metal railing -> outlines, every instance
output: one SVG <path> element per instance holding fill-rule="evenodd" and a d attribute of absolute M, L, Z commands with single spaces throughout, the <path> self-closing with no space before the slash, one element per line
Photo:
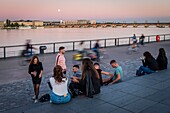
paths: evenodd
<path fill-rule="evenodd" d="M 116 37 L 114 38 L 97 39 L 89 40 L 83 40 L 75 41 L 59 42 L 49 43 L 33 44 L 31 45 L 37 48 L 41 46 L 47 46 L 47 51 L 46 49 L 45 53 L 54 53 L 58 52 L 58 48 L 61 46 L 64 46 L 66 49 L 66 51 L 73 51 L 77 50 L 81 41 L 84 41 L 86 48 L 91 49 L 97 40 L 99 40 L 102 48 L 103 46 L 104 48 L 109 47 L 119 46 L 128 45 L 132 44 L 132 38 L 130 37 L 124 37 L 116 38 Z M 0 58 L 3 59 L 11 57 L 16 57 L 20 55 L 20 51 L 25 49 L 25 45 L 15 45 L 13 46 L 1 46 L 0 49 Z M 149 36 L 145 36 L 145 41 L 143 42 L 147 43 L 156 42 L 156 36 L 158 35 L 147 35 Z M 170 40 L 170 34 L 159 34 L 160 38 L 160 41 L 165 41 Z M 138 41 L 139 39 L 139 37 L 141 36 L 137 36 Z M 38 51 L 37 54 L 40 54 Z"/>

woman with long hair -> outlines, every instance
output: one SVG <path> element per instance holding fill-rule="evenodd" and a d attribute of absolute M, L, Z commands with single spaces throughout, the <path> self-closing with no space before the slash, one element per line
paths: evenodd
<path fill-rule="evenodd" d="M 80 79 L 76 77 L 72 77 L 72 81 L 78 83 L 79 83 L 79 90 L 81 91 L 87 96 L 91 98 L 93 97 L 93 94 L 97 94 L 100 93 L 100 77 L 97 71 L 94 66 L 92 61 L 88 58 L 84 58 L 86 59 L 83 59 L 82 64 L 82 77 Z"/>
<path fill-rule="evenodd" d="M 142 60 L 143 66 L 140 66 L 139 70 L 136 71 L 136 75 L 139 76 L 146 74 L 150 74 L 153 73 L 159 69 L 158 64 L 154 57 L 152 56 L 150 52 L 147 51 L 143 53 L 143 56 L 145 57 L 141 58 Z"/>
<path fill-rule="evenodd" d="M 159 70 L 162 70 L 167 69 L 168 59 L 167 61 L 166 53 L 164 49 L 165 48 L 160 48 L 159 50 L 159 54 L 156 60 L 157 60 L 157 62 L 159 66 Z"/>
<path fill-rule="evenodd" d="M 50 79 L 50 83 L 52 88 L 52 90 L 50 94 L 50 102 L 58 104 L 62 103 L 66 103 L 70 101 L 71 100 L 71 96 L 69 92 L 68 93 L 68 88 L 67 83 L 68 85 L 68 78 L 64 77 L 63 74 L 62 70 L 63 70 L 61 66 L 57 65 L 56 65 L 53 70 L 53 75 Z"/>
<path fill-rule="evenodd" d="M 35 96 L 32 98 L 35 100 L 34 103 L 37 103 L 38 101 L 39 90 L 41 82 L 43 69 L 42 63 L 40 62 L 38 57 L 37 56 L 33 56 L 30 63 L 28 71 L 29 74 L 31 75 L 33 84 L 34 86 L 34 90 Z"/>

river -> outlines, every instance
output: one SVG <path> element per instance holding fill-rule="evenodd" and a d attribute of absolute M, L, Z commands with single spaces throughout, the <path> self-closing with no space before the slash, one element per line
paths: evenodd
<path fill-rule="evenodd" d="M 167 34 L 170 34 L 170 28 L 157 28 L 153 27 L 149 28 L 123 28 L 119 27 L 117 28 L 55 28 L 37 29 L 33 29 L 15 30 L 0 30 L 0 46 L 18 45 L 22 45 L 24 44 L 26 39 L 31 39 L 33 44 L 38 43 L 46 43 L 61 42 L 68 41 L 87 40 L 97 39 L 110 38 L 129 37 L 133 36 L 133 34 L 137 34 L 135 35 L 139 36 L 143 33 L 145 35 Z"/>
<path fill-rule="evenodd" d="M 134 33 L 137 36 L 141 36 L 141 34 L 148 35 L 166 34 L 170 34 L 170 28 L 159 28 L 153 27 L 147 28 L 137 27 L 139 28 L 128 27 L 126 28 L 118 27 L 116 28 L 55 28 L 35 29 L 29 29 L 17 30 L 19 29 L 13 30 L 0 30 L 0 46 L 22 45 L 25 44 L 26 39 L 30 39 L 32 40 L 32 44 L 49 43 L 59 42 L 74 41 L 86 40 L 101 39 L 128 37 L 132 37 Z M 14 48 L 6 48 L 6 55 L 7 57 L 12 56 L 18 56 L 20 52 L 18 52 L 24 49 L 23 47 L 16 47 Z M 73 44 L 72 43 L 70 43 L 63 46 L 66 46 L 66 50 L 70 50 L 73 48 Z M 47 45 L 47 48 L 46 52 L 52 52 L 53 50 L 53 45 Z M 2 47 L 0 50 L 0 57 L 3 57 L 4 55 L 4 51 Z M 112 39 L 111 41 L 108 41 L 107 45 L 111 45 L 114 43 Z M 59 44 L 55 46 L 56 50 L 58 50 L 58 47 L 62 45 L 60 44 Z M 121 41 L 120 43 L 127 43 L 127 40 L 123 40 L 125 41 Z M 90 48 L 89 47 L 89 43 L 86 43 L 86 47 Z M 100 43 L 102 43 L 102 45 L 104 45 L 104 41 Z M 76 50 L 78 46 L 76 46 L 75 48 Z M 36 51 L 36 53 L 39 53 L 39 51 Z M 78 45 L 79 44 L 77 42 L 76 45 Z M 91 43 L 94 44 L 94 42 Z M 39 47 L 38 45 L 37 48 Z"/>

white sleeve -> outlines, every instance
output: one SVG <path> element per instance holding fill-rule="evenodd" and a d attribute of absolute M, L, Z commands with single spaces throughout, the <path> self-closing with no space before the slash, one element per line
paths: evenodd
<path fill-rule="evenodd" d="M 50 79 L 50 83 L 52 87 L 55 85 L 55 80 L 52 76 Z"/>

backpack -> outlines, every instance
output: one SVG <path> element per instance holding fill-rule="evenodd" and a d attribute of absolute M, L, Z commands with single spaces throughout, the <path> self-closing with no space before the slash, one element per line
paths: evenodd
<path fill-rule="evenodd" d="M 46 95 L 41 96 L 39 100 L 41 102 L 45 102 L 50 100 L 50 95 L 48 94 L 44 94 Z"/>

